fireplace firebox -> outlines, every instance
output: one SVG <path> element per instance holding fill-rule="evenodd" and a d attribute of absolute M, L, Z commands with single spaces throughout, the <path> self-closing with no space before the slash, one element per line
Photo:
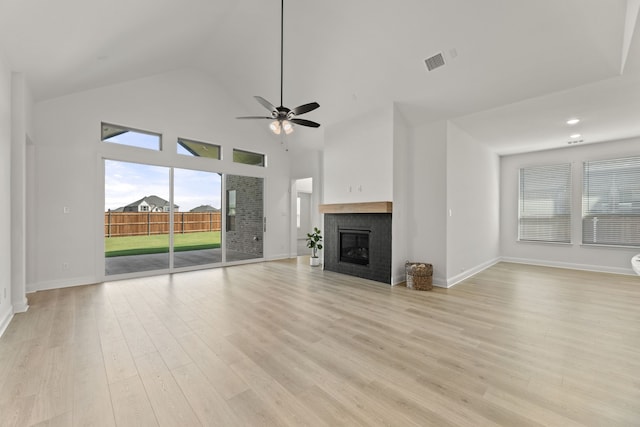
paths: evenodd
<path fill-rule="evenodd" d="M 339 240 L 340 248 L 340 262 L 353 263 L 351 264 L 365 265 L 365 266 L 369 264 L 369 238 L 370 230 L 363 230 L 341 229 L 339 231 L 340 236 Z"/>

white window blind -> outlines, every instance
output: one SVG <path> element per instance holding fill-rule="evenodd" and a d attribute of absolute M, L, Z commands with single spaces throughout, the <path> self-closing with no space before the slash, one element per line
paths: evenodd
<path fill-rule="evenodd" d="M 583 181 L 583 213 L 582 224 L 583 244 L 595 244 L 629 246 L 640 246 L 640 157 L 625 158 L 584 162 Z"/>
<path fill-rule="evenodd" d="M 567 243 L 571 243 L 571 164 L 565 164 L 531 167 L 520 169 L 519 220 L 519 241 L 533 241 Z"/>

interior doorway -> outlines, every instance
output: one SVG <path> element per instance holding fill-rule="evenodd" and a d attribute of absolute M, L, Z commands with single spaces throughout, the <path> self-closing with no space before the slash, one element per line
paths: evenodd
<path fill-rule="evenodd" d="M 313 228 L 312 221 L 312 210 L 311 212 L 313 182 L 312 178 L 296 179 L 296 238 L 297 256 L 309 255 L 310 251 L 306 246 L 306 235 L 311 232 Z"/>

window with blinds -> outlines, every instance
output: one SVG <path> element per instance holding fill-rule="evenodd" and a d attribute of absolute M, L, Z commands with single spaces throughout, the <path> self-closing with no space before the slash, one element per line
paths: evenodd
<path fill-rule="evenodd" d="M 571 243 L 571 163 L 562 164 L 524 168 L 520 168 L 519 215 L 519 241 L 525 241 Z"/>
<path fill-rule="evenodd" d="M 582 237 L 584 244 L 594 244 L 628 246 L 640 246 L 640 156 L 615 159 L 584 162 L 583 178 Z"/>

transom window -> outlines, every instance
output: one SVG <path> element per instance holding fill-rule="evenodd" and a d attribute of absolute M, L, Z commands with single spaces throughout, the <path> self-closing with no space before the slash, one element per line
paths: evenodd
<path fill-rule="evenodd" d="M 247 151 L 237 149 L 233 149 L 233 161 L 237 163 L 241 163 L 251 165 L 265 167 L 265 155 L 263 154 Z"/>
<path fill-rule="evenodd" d="M 101 142 L 112 143 L 147 149 L 159 151 L 161 148 L 161 135 L 146 131 L 142 131 L 116 125 L 106 123 L 102 123 L 101 128 Z"/>
<path fill-rule="evenodd" d="M 182 138 L 178 138 L 178 154 L 180 154 L 198 157 L 204 157 L 219 160 L 221 159 L 221 147 L 218 145 L 207 143 L 190 140 Z"/>

